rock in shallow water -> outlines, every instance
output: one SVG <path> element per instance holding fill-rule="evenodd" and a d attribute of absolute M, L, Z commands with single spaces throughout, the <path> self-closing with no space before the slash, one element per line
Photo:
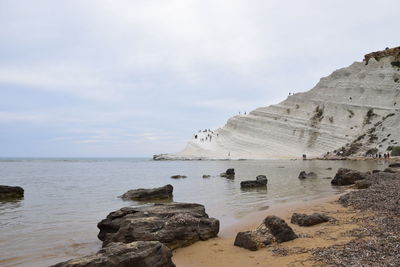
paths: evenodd
<path fill-rule="evenodd" d="M 267 185 L 268 181 L 267 177 L 264 175 L 258 175 L 256 178 L 256 180 L 250 180 L 240 182 L 241 188 L 247 188 L 260 187 L 264 187 Z"/>
<path fill-rule="evenodd" d="M 174 175 L 170 177 L 174 179 L 187 178 L 187 176 L 183 175 Z"/>
<path fill-rule="evenodd" d="M 0 200 L 11 199 L 16 198 L 20 198 L 24 196 L 24 189 L 18 186 L 14 186 L 0 185 Z"/>
<path fill-rule="evenodd" d="M 331 184 L 340 186 L 353 184 L 358 180 L 362 180 L 368 177 L 371 174 L 368 172 L 361 172 L 344 168 L 340 168 L 331 182 Z"/>
<path fill-rule="evenodd" d="M 160 241 L 172 249 L 186 246 L 201 240 L 206 240 L 213 237 L 216 237 L 219 231 L 219 221 L 214 218 L 209 218 L 203 205 L 192 203 L 168 203 L 166 204 L 157 204 L 149 206 L 144 206 L 136 208 L 130 207 L 126 207 L 111 213 L 105 219 L 98 223 L 99 232 L 98 238 L 103 241 L 103 247 L 112 242 L 120 242 L 129 243 L 135 241 Z"/>
<path fill-rule="evenodd" d="M 160 242 L 154 241 L 139 241 L 126 244 L 122 243 L 113 243 L 94 254 L 71 260 L 53 265 L 53 267 L 98 267 L 102 266 L 119 267 L 129 267 L 133 266 L 138 267 L 173 267 L 176 265 L 171 261 L 172 254 L 171 250 Z"/>
<path fill-rule="evenodd" d="M 275 216 L 269 216 L 264 219 L 262 224 L 255 230 L 251 231 L 241 232 L 238 233 L 235 239 L 234 245 L 248 249 L 254 251 L 267 245 L 273 242 L 277 242 L 279 243 L 289 241 L 298 237 L 293 231 L 291 227 L 287 225 L 285 221 Z"/>
<path fill-rule="evenodd" d="M 233 168 L 228 168 L 230 169 L 227 169 L 225 173 L 221 173 L 220 176 L 223 177 L 230 178 L 234 178 L 235 174 L 235 172 Z"/>
<path fill-rule="evenodd" d="M 130 190 L 125 193 L 121 196 L 120 197 L 124 200 L 146 200 L 161 199 L 165 199 L 172 198 L 173 186 L 169 184 L 162 187 L 155 188 L 149 189 L 141 189 L 143 188 L 138 189 Z"/>
<path fill-rule="evenodd" d="M 294 213 L 291 218 L 291 223 L 296 224 L 302 226 L 311 226 L 325 222 L 328 222 L 330 218 L 324 214 L 315 213 L 310 215 L 304 214 Z"/>
<path fill-rule="evenodd" d="M 305 171 L 301 171 L 298 177 L 300 179 L 312 178 L 316 178 L 317 176 L 317 174 L 313 172 L 306 173 Z"/>

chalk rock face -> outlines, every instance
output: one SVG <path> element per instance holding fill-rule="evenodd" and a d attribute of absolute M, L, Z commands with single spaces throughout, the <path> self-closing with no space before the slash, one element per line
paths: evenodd
<path fill-rule="evenodd" d="M 128 191 L 121 196 L 120 197 L 125 200 L 137 200 L 141 201 L 144 200 L 165 199 L 172 198 L 173 186 L 169 184 L 168 185 L 161 187 L 149 189 L 143 189 L 143 188 L 131 190 Z"/>
<path fill-rule="evenodd" d="M 280 243 L 292 240 L 298 237 L 293 231 L 291 227 L 287 225 L 285 221 L 275 216 L 267 216 L 264 220 L 260 226 L 256 230 L 243 232 L 239 232 L 235 238 L 234 245 L 248 249 L 254 251 L 266 246 L 274 242 Z"/>
<path fill-rule="evenodd" d="M 20 198 L 24 196 L 24 189 L 18 186 L 14 186 L 0 185 L 0 200 L 9 199 Z"/>
<path fill-rule="evenodd" d="M 310 157 L 322 156 L 328 153 L 346 156 L 353 155 L 364 155 L 368 149 L 377 147 L 380 153 L 386 152 L 387 147 L 395 144 L 400 138 L 400 117 L 399 113 L 400 103 L 400 57 L 396 52 L 387 52 L 368 55 L 368 62 L 356 62 L 347 67 L 335 71 L 330 75 L 321 79 L 316 86 L 309 91 L 291 95 L 285 100 L 275 105 L 257 108 L 245 115 L 238 115 L 229 119 L 225 126 L 214 131 L 211 141 L 201 142 L 202 136 L 190 140 L 184 150 L 176 154 L 164 155 L 158 159 L 257 159 L 268 158 L 299 158 L 303 153 Z"/>
<path fill-rule="evenodd" d="M 161 243 L 156 241 L 139 241 L 126 244 L 122 243 L 113 243 L 94 254 L 60 263 L 52 266 L 55 267 L 98 267 L 102 266 L 117 267 L 129 267 L 133 266 L 138 267 L 173 267 L 176 265 L 171 261 L 172 253 L 170 249 Z"/>
<path fill-rule="evenodd" d="M 135 241 L 160 241 L 172 249 L 187 246 L 200 240 L 206 240 L 213 237 L 216 237 L 219 231 L 219 221 L 213 218 L 209 218 L 206 213 L 203 205 L 191 203 L 168 203 L 166 204 L 157 204 L 150 206 L 143 206 L 138 208 L 126 207 L 111 213 L 105 219 L 98 223 L 99 232 L 98 238 L 103 241 L 103 247 L 112 242 L 118 242 L 129 243 Z"/>

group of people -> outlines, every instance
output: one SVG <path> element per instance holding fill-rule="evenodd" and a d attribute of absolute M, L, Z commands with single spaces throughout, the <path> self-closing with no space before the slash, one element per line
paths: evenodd
<path fill-rule="evenodd" d="M 209 129 L 204 129 L 206 130 L 200 130 L 197 132 L 199 133 L 194 135 L 194 139 L 199 139 L 201 143 L 202 142 L 208 141 L 211 142 L 213 137 L 213 136 L 217 136 L 217 138 L 219 134 L 217 133 L 215 133 Z M 201 136 L 204 136 L 206 133 L 205 138 L 200 136 L 201 133 L 205 133 Z"/>
<path fill-rule="evenodd" d="M 390 153 L 388 152 L 386 153 L 385 154 L 384 152 L 383 157 L 381 153 L 376 153 L 378 154 L 373 155 L 373 158 L 380 158 L 389 159 L 390 157 Z"/>

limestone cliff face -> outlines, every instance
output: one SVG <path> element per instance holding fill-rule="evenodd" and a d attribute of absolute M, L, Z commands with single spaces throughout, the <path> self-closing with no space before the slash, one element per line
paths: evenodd
<path fill-rule="evenodd" d="M 259 108 L 246 115 L 236 116 L 229 119 L 225 126 L 213 132 L 204 132 L 198 133 L 197 139 L 190 140 L 184 150 L 174 155 L 165 155 L 161 158 L 182 159 L 202 158 L 217 159 L 236 159 L 297 158 L 304 154 L 313 157 L 329 154 L 351 155 L 364 154 L 369 148 L 377 148 L 382 152 L 386 152 L 387 147 L 395 145 L 400 141 L 400 48 L 376 52 L 366 55 L 364 62 L 356 62 L 348 67 L 337 70 L 327 77 L 321 79 L 315 87 L 307 92 L 294 94 L 279 104 Z"/>

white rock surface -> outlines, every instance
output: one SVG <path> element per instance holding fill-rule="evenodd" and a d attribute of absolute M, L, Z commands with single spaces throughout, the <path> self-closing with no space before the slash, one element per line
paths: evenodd
<path fill-rule="evenodd" d="M 388 146 L 400 141 L 400 118 L 399 114 L 400 102 L 400 69 L 390 63 L 398 59 L 393 56 L 387 56 L 376 61 L 373 57 L 369 61 L 367 66 L 365 62 L 356 62 L 348 67 L 337 70 L 327 77 L 321 79 L 315 87 L 307 92 L 294 94 L 279 104 L 258 108 L 246 115 L 235 116 L 229 119 L 225 126 L 211 133 L 205 132 L 198 133 L 198 137 L 190 140 L 184 150 L 175 154 L 163 155 L 161 159 L 258 159 L 281 158 L 298 158 L 305 154 L 309 157 L 323 156 L 326 152 L 335 150 L 352 142 L 370 129 L 385 116 L 391 113 L 396 114 L 384 120 L 372 133 L 378 138 L 370 144 L 368 132 L 360 141 L 362 148 L 356 153 L 363 154 L 369 148 L 377 147 L 381 152 L 385 152 Z M 373 115 L 368 123 L 367 114 L 372 108 Z M 208 135 L 212 134 L 212 139 L 200 140 Z"/>

